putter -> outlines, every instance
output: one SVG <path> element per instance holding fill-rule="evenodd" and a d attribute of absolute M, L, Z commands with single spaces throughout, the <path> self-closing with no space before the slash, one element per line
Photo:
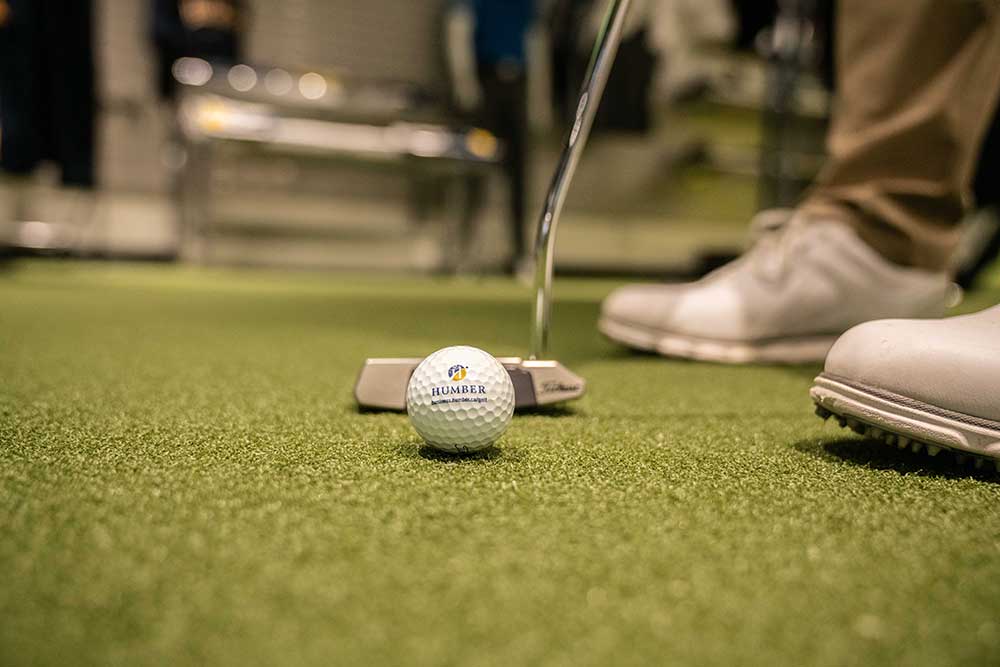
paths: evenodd
<path fill-rule="evenodd" d="M 624 23 L 631 0 L 609 0 L 602 27 L 598 35 L 582 88 L 574 119 L 552 180 L 538 225 L 535 243 L 535 304 L 533 315 L 530 355 L 528 359 L 513 357 L 499 359 L 510 375 L 515 389 L 515 408 L 524 410 L 559 403 L 579 398 L 585 393 L 586 381 L 555 360 L 546 360 L 550 328 L 556 232 L 568 191 L 591 130 L 622 36 Z M 406 409 L 406 390 L 410 377 L 422 358 L 372 358 L 365 361 L 353 391 L 361 409 L 402 411 Z"/>

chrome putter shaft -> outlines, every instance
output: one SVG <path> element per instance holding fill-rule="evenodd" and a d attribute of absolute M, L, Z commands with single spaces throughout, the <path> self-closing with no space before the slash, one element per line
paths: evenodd
<path fill-rule="evenodd" d="M 610 0 L 601 30 L 598 35 L 581 91 L 573 125 L 568 134 L 564 148 L 548 192 L 538 226 L 535 248 L 535 302 L 530 359 L 544 358 L 547 352 L 550 326 L 556 233 L 565 201 L 578 164 L 590 134 L 597 111 L 622 38 L 624 23 L 631 0 Z"/>
<path fill-rule="evenodd" d="M 632 0 L 610 0 L 583 85 L 573 125 L 569 132 L 540 217 L 535 246 L 535 300 L 530 359 L 500 358 L 510 375 L 515 388 L 515 408 L 528 409 L 577 399 L 585 393 L 586 381 L 556 361 L 544 359 L 548 345 L 550 323 L 555 233 L 570 185 L 591 130 L 621 39 L 625 18 Z M 360 408 L 379 410 L 406 410 L 406 386 L 421 358 L 401 358 L 397 359 L 366 359 L 354 389 L 355 398 Z"/>

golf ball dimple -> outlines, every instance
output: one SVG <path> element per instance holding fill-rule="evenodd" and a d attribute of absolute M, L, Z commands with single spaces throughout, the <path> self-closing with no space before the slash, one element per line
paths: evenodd
<path fill-rule="evenodd" d="M 513 384 L 508 373 L 501 363 L 487 352 L 471 346 L 455 346 L 442 349 L 428 356 L 415 369 L 408 384 L 406 397 L 407 411 L 414 428 L 428 444 L 443 451 L 454 452 L 472 452 L 488 448 L 506 431 L 512 419 L 515 400 Z"/>

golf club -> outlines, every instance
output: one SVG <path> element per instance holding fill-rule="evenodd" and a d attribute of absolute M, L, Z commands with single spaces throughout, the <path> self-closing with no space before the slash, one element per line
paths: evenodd
<path fill-rule="evenodd" d="M 535 302 L 529 359 L 499 358 L 511 376 L 515 390 L 515 409 L 523 409 L 554 404 L 578 398 L 585 392 L 586 381 L 555 360 L 546 360 L 551 322 L 552 288 L 556 232 L 568 191 L 591 130 L 621 40 L 625 20 L 631 0 L 609 0 L 608 8 L 591 57 L 574 118 L 548 192 L 538 226 L 535 244 Z M 356 383 L 354 392 L 359 408 L 375 410 L 406 410 L 406 386 L 421 358 L 370 358 L 365 361 Z"/>

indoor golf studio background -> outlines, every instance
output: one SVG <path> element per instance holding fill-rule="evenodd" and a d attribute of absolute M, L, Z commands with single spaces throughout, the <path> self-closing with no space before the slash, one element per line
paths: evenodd
<path fill-rule="evenodd" d="M 793 206 L 821 166 L 834 89 L 835 2 L 821 0 L 0 0 L 0 488 L 0 664 L 414 664 L 425 665 L 810 664 L 1000 665 L 1000 472 L 854 435 L 816 419 L 808 393 L 819 364 L 725 366 L 628 352 L 601 337 L 596 328 L 602 298 L 624 283 L 695 280 L 740 254 L 769 224 L 768 212 Z M 953 272 L 963 292 L 954 314 L 1000 303 L 1000 120 L 988 135 Z"/>

